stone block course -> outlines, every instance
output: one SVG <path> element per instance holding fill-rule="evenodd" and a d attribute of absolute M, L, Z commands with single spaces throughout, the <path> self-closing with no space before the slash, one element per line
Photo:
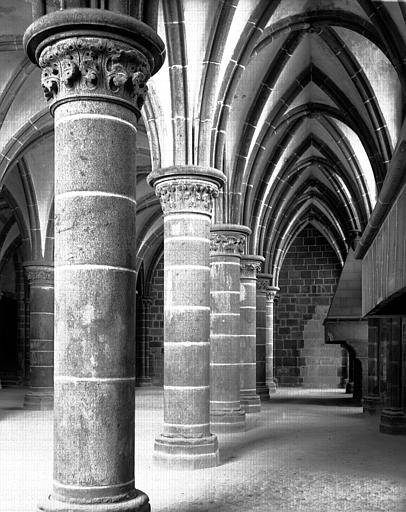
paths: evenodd
<path fill-rule="evenodd" d="M 287 253 L 283 263 L 279 279 L 280 297 L 275 318 L 275 362 L 276 376 L 281 386 L 299 386 L 338 387 L 341 373 L 341 349 L 337 346 L 324 345 L 324 329 L 322 323 L 327 312 L 337 284 L 341 269 L 333 250 L 315 228 L 307 227 L 298 236 Z"/>

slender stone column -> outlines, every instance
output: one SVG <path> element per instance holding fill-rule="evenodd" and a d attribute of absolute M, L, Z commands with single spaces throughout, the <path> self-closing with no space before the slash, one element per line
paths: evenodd
<path fill-rule="evenodd" d="M 142 312 L 141 310 L 142 318 L 142 328 L 140 344 L 141 371 L 141 375 L 137 377 L 137 384 L 142 387 L 149 386 L 151 385 L 151 381 L 149 365 L 149 344 L 147 338 L 147 319 L 152 301 L 151 297 L 141 297 Z"/>
<path fill-rule="evenodd" d="M 30 301 L 29 329 L 30 349 L 30 364 L 29 387 L 24 396 L 24 409 L 53 409 L 53 381 L 54 359 L 54 284 L 53 267 L 45 264 L 25 264 L 24 268 L 29 285 Z"/>
<path fill-rule="evenodd" d="M 243 226 L 226 224 L 216 224 L 211 227 L 210 264 L 211 292 L 210 381 L 210 412 L 211 428 L 213 432 L 231 432 L 240 430 L 245 428 L 245 413 L 241 410 L 240 395 L 240 257 L 245 248 L 247 235 L 251 233 L 250 229 Z"/>
<path fill-rule="evenodd" d="M 257 287 L 256 296 L 256 381 L 257 392 L 261 399 L 260 401 L 269 400 L 269 390 L 266 381 L 266 345 L 267 337 L 266 314 L 266 297 L 272 276 L 268 274 L 257 274 L 257 278 L 256 285 Z"/>
<path fill-rule="evenodd" d="M 150 511 L 148 497 L 134 487 L 135 295 L 136 291 L 135 236 L 136 193 L 135 188 L 136 148 L 135 143 L 136 127 L 149 76 L 157 71 L 162 63 L 163 43 L 151 28 L 133 18 L 98 9 L 72 9 L 53 12 L 35 21 L 25 33 L 24 42 L 28 56 L 42 68 L 42 85 L 55 119 L 55 338 L 54 475 L 53 491 L 39 511 Z"/>
<path fill-rule="evenodd" d="M 264 258 L 260 256 L 250 255 L 243 255 L 241 258 L 241 276 L 240 299 L 240 331 L 241 335 L 240 339 L 241 355 L 240 394 L 241 406 L 246 413 L 253 413 L 260 412 L 260 399 L 256 392 L 256 274 L 260 269 Z"/>
<path fill-rule="evenodd" d="M 148 178 L 148 182 L 153 185 L 160 200 L 164 216 L 164 432 L 155 440 L 155 461 L 167 463 L 172 467 L 194 469 L 218 465 L 218 444 L 216 436 L 210 433 L 209 403 L 210 397 L 209 374 L 210 348 L 210 271 L 209 262 L 210 222 L 213 205 L 213 198 L 217 197 L 219 188 L 224 183 L 224 175 L 215 169 L 190 166 L 177 166 L 153 171 Z"/>
<path fill-rule="evenodd" d="M 269 286 L 267 291 L 266 302 L 266 377 L 266 383 L 271 394 L 276 392 L 276 381 L 274 375 L 274 306 L 279 287 Z"/>
<path fill-rule="evenodd" d="M 387 405 L 382 411 L 380 425 L 380 432 L 388 434 L 398 434 L 406 435 L 406 415 L 403 409 L 402 398 L 403 379 L 402 372 L 402 365 L 403 361 L 402 352 L 402 318 L 393 318 L 388 320 L 391 322 L 391 331 L 388 350 L 387 371 L 387 392 L 388 396 Z"/>

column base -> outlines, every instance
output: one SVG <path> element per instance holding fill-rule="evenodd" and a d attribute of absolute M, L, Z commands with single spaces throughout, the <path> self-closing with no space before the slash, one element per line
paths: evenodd
<path fill-rule="evenodd" d="M 365 413 L 370 413 L 368 414 L 373 415 L 375 414 L 381 410 L 381 400 L 379 396 L 369 395 L 368 395 L 362 399 L 363 411 Z"/>
<path fill-rule="evenodd" d="M 210 413 L 210 428 L 211 432 L 218 433 L 228 433 L 237 432 L 245 430 L 245 411 L 241 410 L 217 411 Z"/>
<path fill-rule="evenodd" d="M 268 386 L 265 384 L 261 384 L 263 385 L 258 385 L 256 391 L 259 396 L 261 401 L 267 401 L 271 398 L 269 398 L 269 393 Z"/>
<path fill-rule="evenodd" d="M 240 397 L 241 407 L 243 411 L 247 414 L 252 413 L 259 413 L 261 409 L 261 403 L 260 398 L 259 396 L 254 394 L 252 395 L 247 395 L 241 394 Z"/>
<path fill-rule="evenodd" d="M 135 490 L 137 496 L 126 501 L 106 503 L 90 503 L 86 504 L 82 503 L 78 504 L 56 500 L 52 499 L 52 495 L 48 496 L 45 502 L 37 505 L 37 512 L 150 512 L 151 509 L 148 496 L 141 491 Z"/>
<path fill-rule="evenodd" d="M 152 386 L 152 381 L 151 377 L 140 377 L 140 378 L 136 380 L 136 386 L 141 387 L 145 387 Z"/>
<path fill-rule="evenodd" d="M 381 417 L 381 421 L 379 429 L 381 433 L 396 435 L 406 435 L 406 414 L 400 409 L 390 408 L 386 408 L 382 410 Z"/>
<path fill-rule="evenodd" d="M 53 410 L 54 402 L 53 390 L 52 389 L 48 391 L 37 391 L 29 390 L 25 393 L 24 398 L 24 409 L 31 410 Z"/>
<path fill-rule="evenodd" d="M 218 441 L 216 435 L 210 435 L 209 437 L 199 438 L 169 437 L 162 434 L 155 439 L 154 452 L 153 456 L 154 462 L 165 465 L 172 469 L 183 470 L 193 470 L 218 466 L 219 461 Z"/>

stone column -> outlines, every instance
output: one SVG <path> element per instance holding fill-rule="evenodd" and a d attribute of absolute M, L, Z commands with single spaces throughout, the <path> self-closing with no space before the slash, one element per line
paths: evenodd
<path fill-rule="evenodd" d="M 245 413 L 241 410 L 240 395 L 240 257 L 245 248 L 247 235 L 251 233 L 250 229 L 243 226 L 226 224 L 216 224 L 211 227 L 210 264 L 211 317 L 210 350 L 211 355 L 210 364 L 210 414 L 211 428 L 213 432 L 231 432 L 240 430 L 245 428 Z"/>
<path fill-rule="evenodd" d="M 402 398 L 402 389 L 403 385 L 402 370 L 402 334 L 401 330 L 402 326 L 402 322 L 401 318 L 393 318 L 387 320 L 391 321 L 391 331 L 389 345 L 387 365 L 387 392 L 388 396 L 387 405 L 382 411 L 380 425 L 380 432 L 388 434 L 406 434 L 406 415 L 403 409 Z"/>
<path fill-rule="evenodd" d="M 149 344 L 147 338 L 147 319 L 152 301 L 151 297 L 141 297 L 142 312 L 141 310 L 142 318 L 142 325 L 141 340 L 139 340 L 140 346 L 141 374 L 137 378 L 137 384 L 142 387 L 149 386 L 151 385 L 151 381 L 149 365 Z"/>
<path fill-rule="evenodd" d="M 266 342 L 267 338 L 266 315 L 266 299 L 267 291 L 270 285 L 270 280 L 272 276 L 268 274 L 257 274 L 257 279 L 256 283 L 257 287 L 256 294 L 256 377 L 257 381 L 256 384 L 257 392 L 261 399 L 261 401 L 265 400 L 269 400 L 269 391 L 266 382 Z"/>
<path fill-rule="evenodd" d="M 180 468 L 194 469 L 218 465 L 218 444 L 216 436 L 210 433 L 209 403 L 210 397 L 209 374 L 210 346 L 210 273 L 209 261 L 210 223 L 213 205 L 213 198 L 217 197 L 219 188 L 224 182 L 224 175 L 218 170 L 194 166 L 176 166 L 154 171 L 148 177 L 148 182 L 155 187 L 156 194 L 160 199 L 164 217 L 164 431 L 155 441 L 155 460 Z"/>
<path fill-rule="evenodd" d="M 380 380 L 379 375 L 380 371 L 379 364 L 379 319 L 368 319 L 368 394 L 362 399 L 363 411 L 374 415 L 380 407 L 381 403 L 380 390 Z"/>
<path fill-rule="evenodd" d="M 24 409 L 53 409 L 53 381 L 54 359 L 54 284 L 53 267 L 48 264 L 38 264 L 28 263 L 24 266 L 29 288 L 30 299 L 29 330 L 30 371 L 29 378 L 29 387 L 24 396 Z"/>
<path fill-rule="evenodd" d="M 163 43 L 152 29 L 136 19 L 100 9 L 71 9 L 56 11 L 40 18 L 27 29 L 23 43 L 30 59 L 42 68 L 42 86 L 55 118 L 55 335 L 54 475 L 53 491 L 39 511 L 150 511 L 148 497 L 134 487 L 135 296 L 136 292 L 135 231 L 136 198 L 135 183 L 136 153 L 135 136 L 148 78 L 161 67 L 164 48 Z"/>
<path fill-rule="evenodd" d="M 270 395 L 276 392 L 276 382 L 274 374 L 274 322 L 275 316 L 274 311 L 276 298 L 279 288 L 271 285 L 268 288 L 266 298 L 266 383 L 268 387 Z"/>
<path fill-rule="evenodd" d="M 260 269 L 264 258 L 260 256 L 250 255 L 243 255 L 241 258 L 241 275 L 240 298 L 240 345 L 241 353 L 240 394 L 241 406 L 246 413 L 253 413 L 260 412 L 260 399 L 256 392 L 256 274 Z"/>

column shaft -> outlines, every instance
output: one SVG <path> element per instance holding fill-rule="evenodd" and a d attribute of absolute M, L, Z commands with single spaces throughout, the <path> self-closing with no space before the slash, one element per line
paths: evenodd
<path fill-rule="evenodd" d="M 44 504 L 39 506 L 39 511 L 58 511 L 149 512 L 148 496 L 134 487 L 135 295 L 136 291 L 135 242 L 136 186 L 136 125 L 146 90 L 146 81 L 162 64 L 163 44 L 153 30 L 137 20 L 100 9 L 62 9 L 40 18 L 26 30 L 24 42 L 28 56 L 42 68 L 42 85 L 46 98 L 51 101 L 51 112 L 55 118 L 55 244 L 54 267 L 55 278 L 54 467 L 53 491 Z"/>
<path fill-rule="evenodd" d="M 276 384 L 274 376 L 274 305 L 275 297 L 280 288 L 270 286 L 267 291 L 266 304 L 266 381 L 270 395 L 276 391 Z"/>
<path fill-rule="evenodd" d="M 260 411 L 260 399 L 256 392 L 256 274 L 259 269 L 264 258 L 257 256 L 245 255 L 241 257 L 241 277 L 240 300 L 240 330 L 241 334 L 240 341 L 241 356 L 240 391 L 241 406 L 246 413 L 254 413 Z"/>
<path fill-rule="evenodd" d="M 257 392 L 261 399 L 261 401 L 265 400 L 269 400 L 269 391 L 266 382 L 266 291 L 268 284 L 268 279 L 262 274 L 258 274 L 256 283 L 257 287 L 256 296 L 256 386 Z"/>
<path fill-rule="evenodd" d="M 155 186 L 164 212 L 164 431 L 156 440 L 154 457 L 157 462 L 168 463 L 173 467 L 193 469 L 218 465 L 218 439 L 210 433 L 209 401 L 210 397 L 209 374 L 210 342 L 210 274 L 209 261 L 210 223 L 213 197 L 217 195 L 222 175 L 219 171 L 189 167 L 175 167 L 154 171 L 147 180 Z"/>
<path fill-rule="evenodd" d="M 402 376 L 402 318 L 392 318 L 386 320 L 390 325 L 389 345 L 387 365 L 387 389 L 388 397 L 387 406 L 382 410 L 380 426 L 380 432 L 388 434 L 406 434 L 406 415 L 403 409 L 402 396 L 403 379 Z"/>
<path fill-rule="evenodd" d="M 231 432 L 240 430 L 245 428 L 245 413 L 241 410 L 240 395 L 240 255 L 245 245 L 245 237 L 249 233 L 249 229 L 242 226 L 217 224 L 212 226 L 211 233 L 211 325 L 210 394 L 211 429 L 215 432 Z"/>
<path fill-rule="evenodd" d="M 29 388 L 24 397 L 24 408 L 29 409 L 53 409 L 53 381 L 54 359 L 54 291 L 53 266 L 36 264 L 25 264 L 25 270 L 30 289 L 29 337 L 30 341 L 30 365 Z"/>

